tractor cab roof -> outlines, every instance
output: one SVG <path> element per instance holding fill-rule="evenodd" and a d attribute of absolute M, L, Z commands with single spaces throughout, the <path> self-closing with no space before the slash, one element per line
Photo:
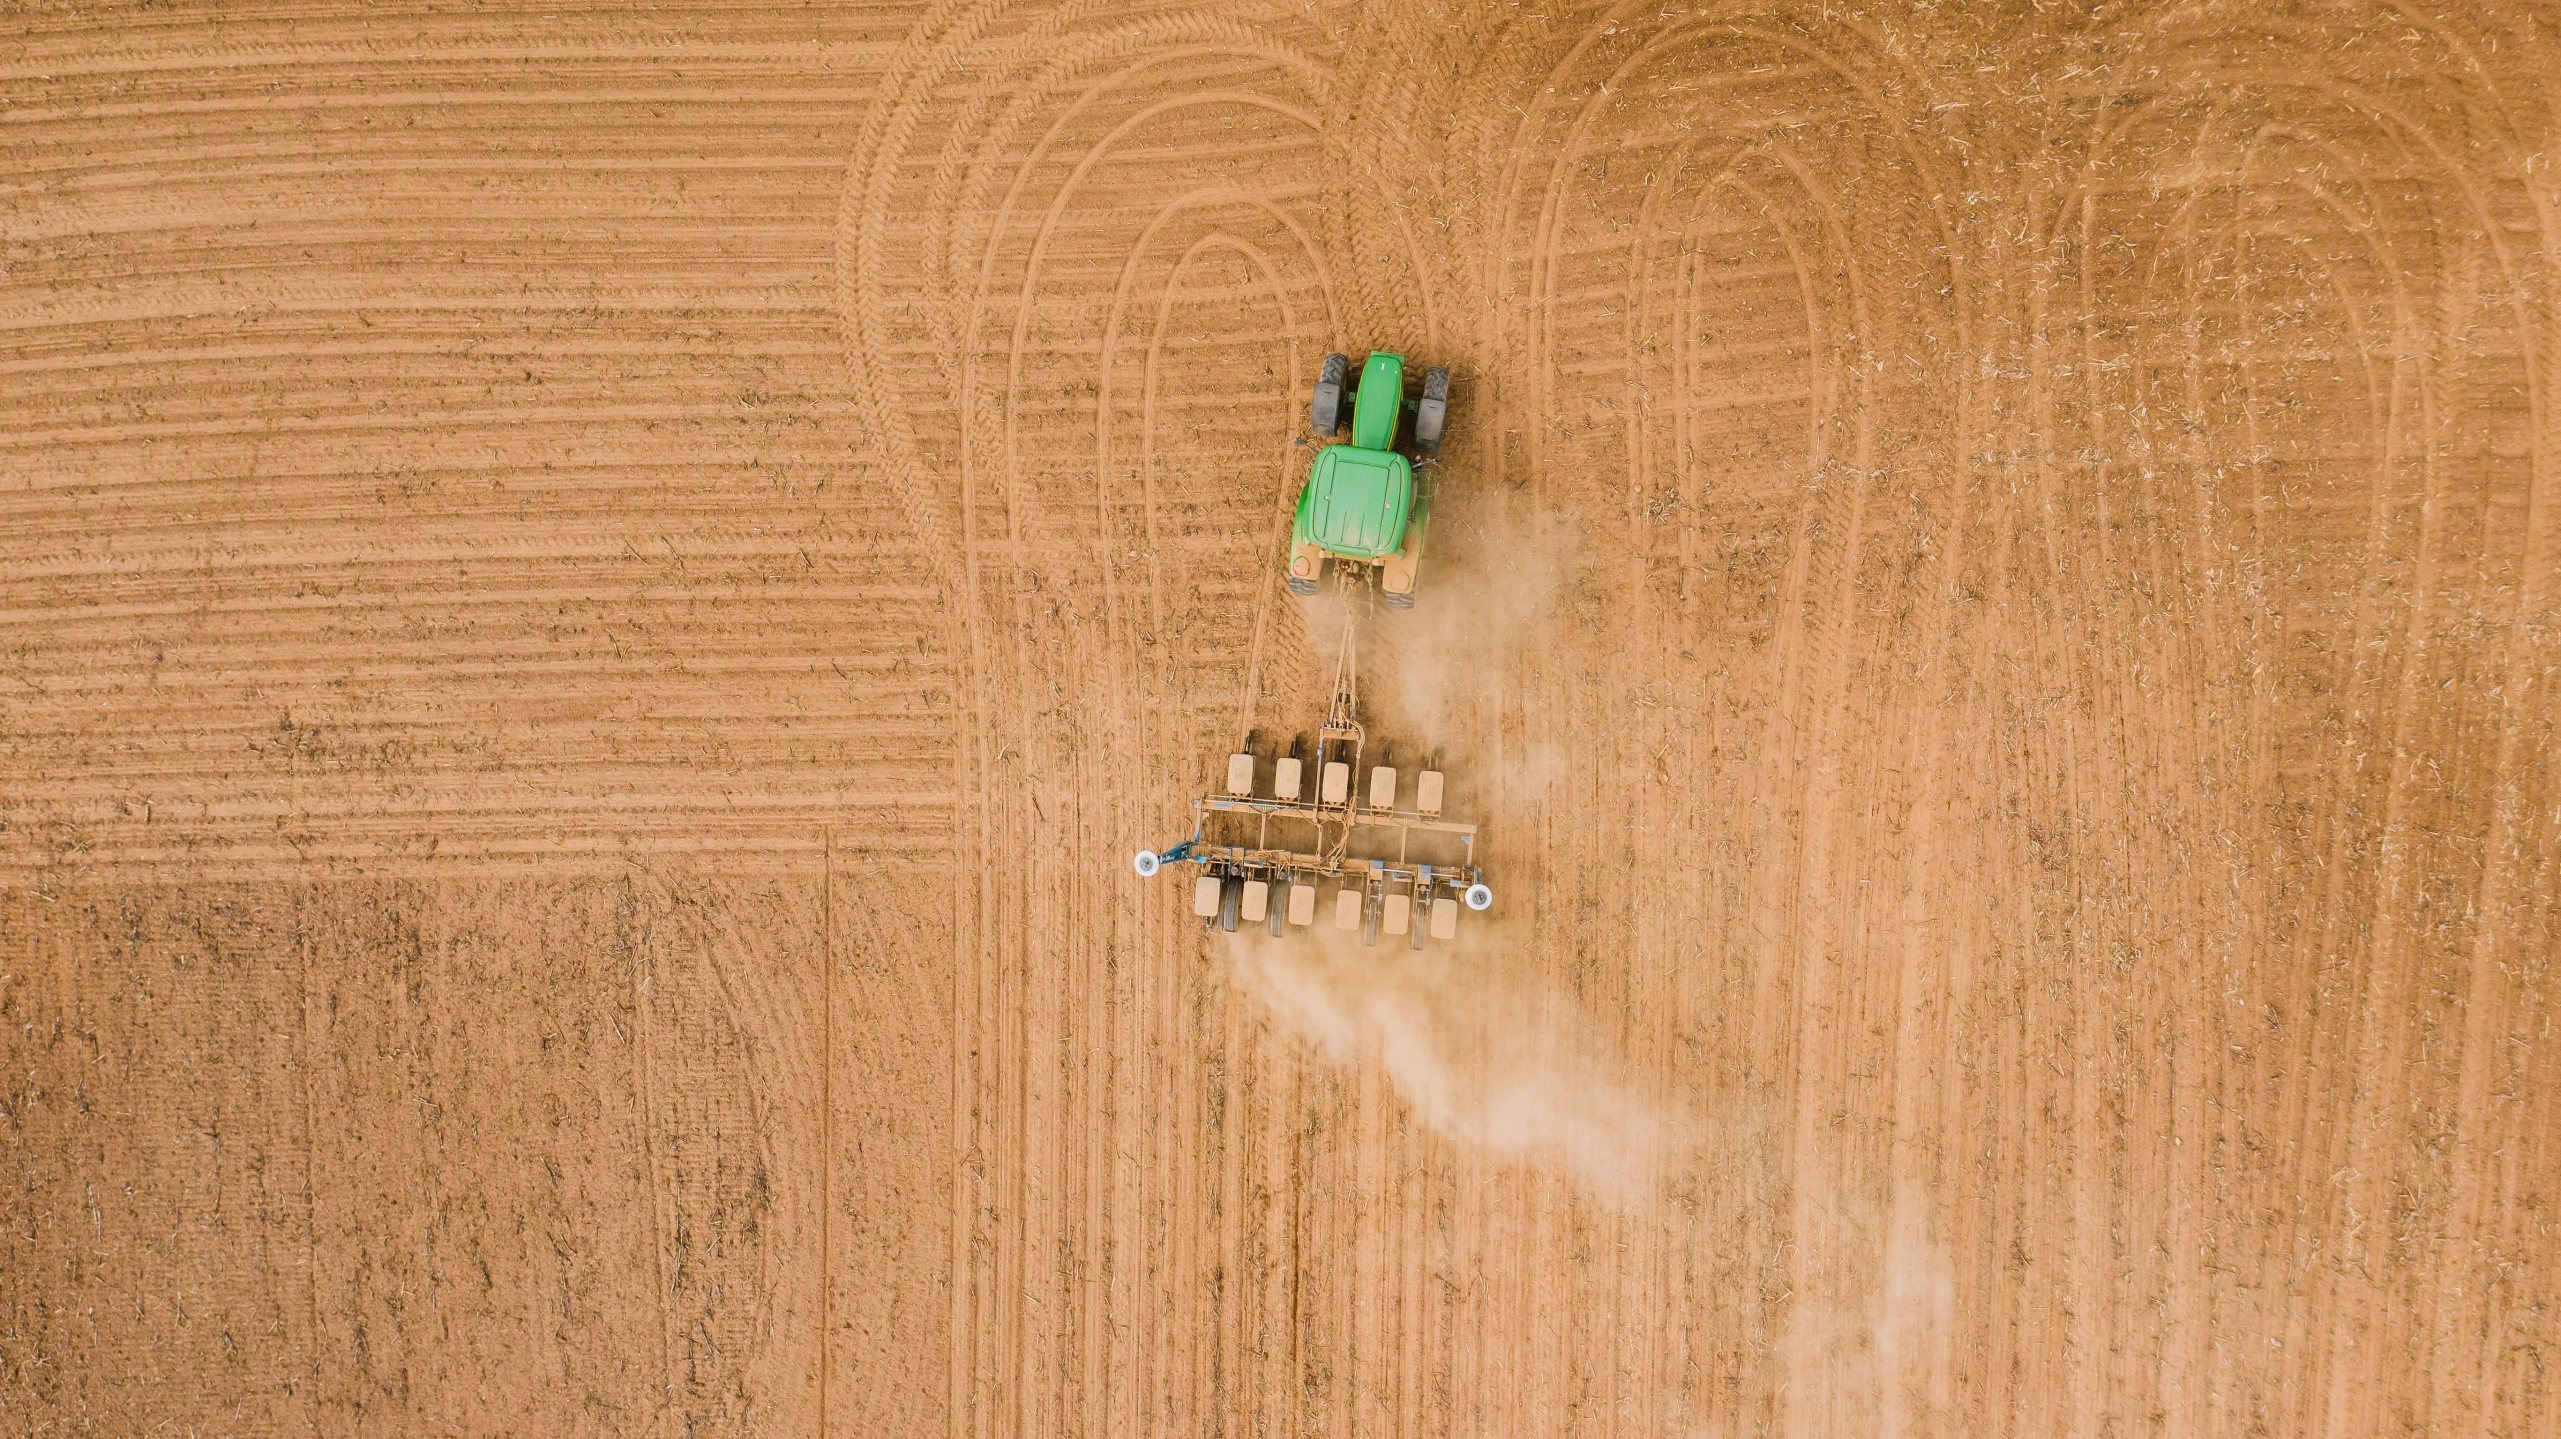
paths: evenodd
<path fill-rule="evenodd" d="M 1412 467 L 1403 455 L 1352 445 L 1329 445 L 1317 453 L 1298 507 L 1301 535 L 1332 554 L 1369 560 L 1397 552 L 1402 543 L 1413 500 Z"/>

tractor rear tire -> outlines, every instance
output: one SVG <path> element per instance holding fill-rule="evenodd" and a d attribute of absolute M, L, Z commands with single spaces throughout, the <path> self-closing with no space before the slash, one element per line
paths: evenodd
<path fill-rule="evenodd" d="M 1380 596 L 1382 603 L 1389 608 L 1399 610 L 1411 610 L 1414 606 L 1414 596 L 1409 593 L 1403 594 L 1382 590 Z"/>
<path fill-rule="evenodd" d="M 1434 367 L 1426 372 L 1423 396 L 1417 407 L 1413 431 L 1413 440 L 1416 450 L 1423 455 L 1435 455 L 1440 447 L 1446 417 L 1449 370 L 1445 367 Z"/>
<path fill-rule="evenodd" d="M 1314 580 L 1290 576 L 1286 582 L 1290 593 L 1299 596 L 1311 596 L 1317 593 L 1319 584 Z"/>
<path fill-rule="evenodd" d="M 1310 414 L 1310 430 L 1319 437 L 1330 438 L 1337 433 L 1341 422 L 1343 393 L 1348 374 L 1348 359 L 1339 353 L 1328 353 L 1323 360 L 1318 381 L 1314 388 Z"/>

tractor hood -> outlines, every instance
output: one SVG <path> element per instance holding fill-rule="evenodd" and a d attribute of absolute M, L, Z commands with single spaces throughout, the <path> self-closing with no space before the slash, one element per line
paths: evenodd
<path fill-rule="evenodd" d="M 1298 507 L 1297 528 L 1301 537 L 1331 553 L 1358 559 L 1376 559 L 1399 550 L 1412 506 L 1413 488 L 1411 463 L 1402 455 L 1345 444 L 1323 448 L 1316 456 Z"/>

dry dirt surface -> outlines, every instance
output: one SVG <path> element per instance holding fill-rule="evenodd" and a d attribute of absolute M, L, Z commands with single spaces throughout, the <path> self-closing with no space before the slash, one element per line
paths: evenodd
<path fill-rule="evenodd" d="M 2561 11 L 2528 1 L 2040 5 L 1382 0 L 475 7 L 164 1 L 0 8 L 0 1430 L 13 1433 L 1073 1436 L 2555 1435 L 2561 1419 Z M 1372 733 L 1444 764 L 1500 897 L 1448 950 L 1214 937 L 1127 855 L 1177 838 L 1227 750 L 1313 726 L 1345 610 L 1278 584 L 1307 387 L 1324 352 L 1381 346 L 1457 375 L 1421 608 L 1361 618 Z"/>

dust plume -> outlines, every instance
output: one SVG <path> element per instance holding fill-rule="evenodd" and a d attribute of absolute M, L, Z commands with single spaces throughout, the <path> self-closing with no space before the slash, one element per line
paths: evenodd
<path fill-rule="evenodd" d="M 1622 1209 L 1644 1201 L 1680 1145 L 1680 1126 L 1630 1087 L 1624 1067 L 1569 999 L 1546 985 L 1490 924 L 1477 935 L 1416 951 L 1395 940 L 1372 947 L 1325 927 L 1276 938 L 1251 930 L 1224 937 L 1240 988 L 1267 1008 L 1281 1026 L 1333 1062 L 1348 1066 L 1374 1059 L 1418 1119 L 1446 1137 L 1503 1157 L 1555 1163 L 1595 1199 Z"/>
<path fill-rule="evenodd" d="M 1876 1433 L 1884 1439 L 1934 1428 L 1930 1418 L 1944 1405 L 1950 1328 L 1956 1300 L 1954 1281 L 1925 1221 L 1911 1214 L 1887 1218 L 1873 1201 L 1854 1200 L 1817 1206 L 1805 1217 L 1810 1249 L 1828 1257 L 1828 1263 L 1803 1270 L 1782 1352 L 1791 1387 L 1801 1390 L 1814 1427 Z"/>
<path fill-rule="evenodd" d="M 1519 670 L 1541 650 L 1561 595 L 1589 564 L 1572 516 L 1532 505 L 1526 495 L 1501 491 L 1469 496 L 1464 505 L 1443 502 L 1433 515 L 1430 545 L 1418 583 L 1414 610 L 1382 613 L 1361 638 L 1383 661 L 1374 699 L 1385 702 L 1380 716 L 1414 739 L 1454 736 L 1482 726 Z M 1335 633 L 1311 622 L 1311 634 Z"/>
<path fill-rule="evenodd" d="M 1282 1025 L 1337 1064 L 1376 1061 L 1420 1121 L 1450 1138 L 1508 1158 L 1555 1163 L 1596 1199 L 1623 1208 L 1644 1198 L 1672 1158 L 1678 1126 L 1635 1092 L 1595 1026 L 1546 981 L 1513 924 L 1470 918 L 1457 942 L 1413 950 L 1400 940 L 1367 947 L 1326 926 L 1276 939 L 1250 930 L 1226 939 L 1240 988 L 1261 1002 Z M 1497 760 L 1492 725 L 1512 677 L 1532 654 L 1578 552 L 1566 518 L 1499 490 L 1436 509 L 1414 609 L 1394 611 L 1367 599 L 1349 605 L 1335 586 L 1301 600 L 1312 674 L 1325 673 L 1347 625 L 1357 632 L 1361 706 L 1373 754 L 1445 754 L 1454 810 L 1487 822 L 1497 776 L 1534 794 L 1557 766 L 1515 750 Z M 1529 894 L 1525 876 L 1495 877 L 1496 891 Z"/>

